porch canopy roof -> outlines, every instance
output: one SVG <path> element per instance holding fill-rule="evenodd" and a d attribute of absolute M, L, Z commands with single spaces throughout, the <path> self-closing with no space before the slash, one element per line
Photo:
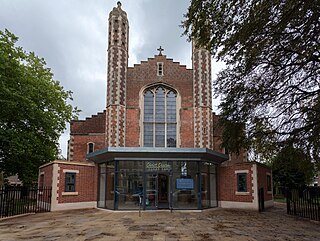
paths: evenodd
<path fill-rule="evenodd" d="M 216 152 L 207 148 L 180 148 L 142 147 L 107 147 L 88 154 L 87 157 L 90 161 L 93 161 L 97 163 L 100 163 L 111 160 L 137 160 L 135 161 L 149 160 L 162 161 L 170 160 L 199 161 L 210 161 L 218 164 L 229 159 L 228 155 Z"/>

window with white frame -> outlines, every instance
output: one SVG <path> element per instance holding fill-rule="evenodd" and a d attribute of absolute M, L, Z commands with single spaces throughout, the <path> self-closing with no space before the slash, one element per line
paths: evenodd
<path fill-rule="evenodd" d="M 237 173 L 237 192 L 247 192 L 247 173 Z"/>
<path fill-rule="evenodd" d="M 157 76 L 163 76 L 164 74 L 163 63 L 162 62 L 158 62 L 157 65 Z"/>
<path fill-rule="evenodd" d="M 87 153 L 95 152 L 94 151 L 94 143 L 88 143 Z"/>
<path fill-rule="evenodd" d="M 143 146 L 148 147 L 176 147 L 177 133 L 177 109 L 176 105 L 177 93 L 173 90 L 161 85 L 160 85 L 147 89 L 144 93 L 144 100 L 143 133 Z"/>
<path fill-rule="evenodd" d="M 72 172 L 66 172 L 65 175 L 65 192 L 75 192 L 76 190 L 76 173 Z"/>

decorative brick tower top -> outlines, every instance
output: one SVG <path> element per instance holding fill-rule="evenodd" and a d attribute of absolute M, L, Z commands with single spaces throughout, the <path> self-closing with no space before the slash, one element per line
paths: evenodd
<path fill-rule="evenodd" d="M 210 52 L 205 49 L 201 48 L 197 48 L 195 43 L 193 41 L 192 50 L 193 79 L 194 110 L 194 148 L 208 148 L 212 149 L 213 141 L 213 136 L 212 131 L 213 127 L 212 112 L 212 93 L 211 70 L 211 57 Z"/>
<path fill-rule="evenodd" d="M 116 8 L 115 6 L 109 15 L 109 26 L 108 49 L 107 83 L 106 124 L 106 146 L 118 147 L 119 146 L 125 146 L 125 130 L 126 96 L 126 81 L 128 61 L 128 46 L 129 26 L 126 12 L 121 9 L 121 4 L 119 1 Z"/>

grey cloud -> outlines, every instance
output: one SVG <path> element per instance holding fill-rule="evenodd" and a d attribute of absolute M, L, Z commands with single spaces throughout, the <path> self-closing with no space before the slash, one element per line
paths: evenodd
<path fill-rule="evenodd" d="M 107 23 L 109 13 L 116 5 L 116 1 L 58 0 L 54 1 L 32 0 L 2 0 L 0 11 L 0 30 L 7 28 L 20 38 L 18 44 L 28 51 L 33 51 L 39 56 L 44 58 L 54 74 L 54 78 L 60 81 L 65 89 L 73 91 L 74 100 L 73 104 L 82 110 L 81 119 L 101 111 L 105 108 L 106 86 Z M 168 57 L 187 65 L 191 69 L 191 44 L 186 42 L 186 37 L 180 37 L 183 30 L 179 27 L 190 1 L 180 0 L 164 0 L 160 1 L 150 0 L 122 0 L 122 7 L 128 14 L 130 29 L 130 55 L 129 64 L 133 64 L 154 56 L 159 51 L 155 50 L 161 45 L 165 49 L 164 54 Z M 66 141 L 69 135 L 67 130 L 60 139 L 62 153 L 66 157 Z"/>

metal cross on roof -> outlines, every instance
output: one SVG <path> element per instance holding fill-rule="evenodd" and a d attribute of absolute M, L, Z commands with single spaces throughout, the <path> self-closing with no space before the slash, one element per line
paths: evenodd
<path fill-rule="evenodd" d="M 159 55 L 162 55 L 162 51 L 164 51 L 164 50 L 161 46 L 157 49 L 159 52 L 158 56 Z"/>

